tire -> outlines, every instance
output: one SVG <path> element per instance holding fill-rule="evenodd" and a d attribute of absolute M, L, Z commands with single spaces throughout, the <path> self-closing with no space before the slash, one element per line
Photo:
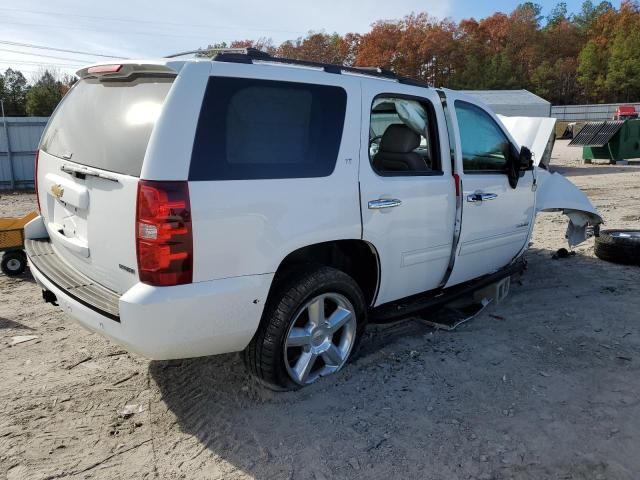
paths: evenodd
<path fill-rule="evenodd" d="M 600 259 L 611 262 L 628 265 L 640 265 L 640 230 L 606 230 L 600 232 L 599 236 L 595 237 L 595 255 Z"/>
<path fill-rule="evenodd" d="M 341 370 L 348 360 L 354 356 L 365 329 L 367 310 L 363 293 L 356 282 L 348 275 L 341 271 L 330 267 L 301 265 L 299 272 L 288 275 L 274 286 L 265 307 L 259 327 L 254 337 L 244 352 L 244 359 L 249 371 L 262 383 L 273 390 L 295 390 L 315 382 L 322 377 Z M 321 303 L 325 313 L 319 313 Z M 304 369 L 308 362 L 311 366 Z"/>
<path fill-rule="evenodd" d="M 21 274 L 25 271 L 27 264 L 26 256 L 23 252 L 19 251 L 9 251 L 4 254 L 0 263 L 0 267 L 3 273 L 9 276 L 16 276 Z"/>

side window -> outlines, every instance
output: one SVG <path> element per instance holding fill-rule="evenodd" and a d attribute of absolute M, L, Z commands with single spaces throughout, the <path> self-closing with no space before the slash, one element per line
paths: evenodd
<path fill-rule="evenodd" d="M 435 113 L 430 103 L 409 99 L 390 96 L 380 96 L 375 99 L 372 106 L 370 119 L 369 154 L 372 167 L 379 175 L 432 175 L 441 173 L 439 149 L 435 117 Z"/>
<path fill-rule="evenodd" d="M 334 171 L 341 142 L 346 108 L 347 96 L 345 90 L 339 87 L 275 81 L 222 77 L 212 77 L 209 81 L 201 110 L 194 144 L 189 176 L 189 180 L 234 180 L 319 177 L 328 176 Z"/>
<path fill-rule="evenodd" d="M 464 102 L 456 101 L 455 106 L 462 146 L 463 168 L 465 173 L 496 171 L 502 172 L 506 170 L 508 156 L 510 155 L 511 147 L 509 140 L 496 123 L 487 113 L 477 106 Z"/>

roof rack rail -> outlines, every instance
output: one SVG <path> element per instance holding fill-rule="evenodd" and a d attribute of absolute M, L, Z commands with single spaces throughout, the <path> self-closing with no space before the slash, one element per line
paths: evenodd
<path fill-rule="evenodd" d="M 375 76 L 381 76 L 392 79 L 400 79 L 393 71 L 379 67 L 349 67 L 356 69 L 364 74 L 372 74 Z"/>
<path fill-rule="evenodd" d="M 214 61 L 251 64 L 255 61 L 303 66 L 321 69 L 328 73 L 337 74 L 345 72 L 393 80 L 403 84 L 427 88 L 431 87 L 426 83 L 403 76 L 399 76 L 390 70 L 377 67 L 353 67 L 320 62 L 278 57 L 272 56 L 266 52 L 253 48 L 245 49 L 220 49 L 212 59 Z"/>
<path fill-rule="evenodd" d="M 399 83 L 400 83 L 412 86 L 427 88 L 432 88 L 432 85 L 429 84 L 425 82 L 408 77 L 401 76 L 403 77 L 398 77 L 398 79 Z"/>
<path fill-rule="evenodd" d="M 193 54 L 202 54 L 203 57 L 214 58 L 220 54 L 231 55 L 236 55 L 268 57 L 271 56 L 267 53 L 251 47 L 245 48 L 229 48 L 225 47 L 223 48 L 214 48 L 200 49 L 181 52 L 165 56 L 164 58 L 173 58 Z"/>

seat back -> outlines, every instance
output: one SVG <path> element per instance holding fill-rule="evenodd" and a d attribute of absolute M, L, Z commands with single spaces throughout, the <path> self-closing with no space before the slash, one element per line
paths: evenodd
<path fill-rule="evenodd" d="M 381 139 L 380 147 L 378 152 L 373 159 L 373 165 L 376 170 L 383 171 L 423 171 L 428 168 L 423 157 L 413 151 L 420 145 L 420 136 L 404 124 L 391 124 L 385 131 Z"/>

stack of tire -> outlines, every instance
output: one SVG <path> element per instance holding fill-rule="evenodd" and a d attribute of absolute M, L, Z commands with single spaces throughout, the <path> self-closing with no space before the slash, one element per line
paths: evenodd
<path fill-rule="evenodd" d="M 595 255 L 599 258 L 603 260 L 626 265 L 640 265 L 640 230 L 603 230 L 595 238 Z"/>

